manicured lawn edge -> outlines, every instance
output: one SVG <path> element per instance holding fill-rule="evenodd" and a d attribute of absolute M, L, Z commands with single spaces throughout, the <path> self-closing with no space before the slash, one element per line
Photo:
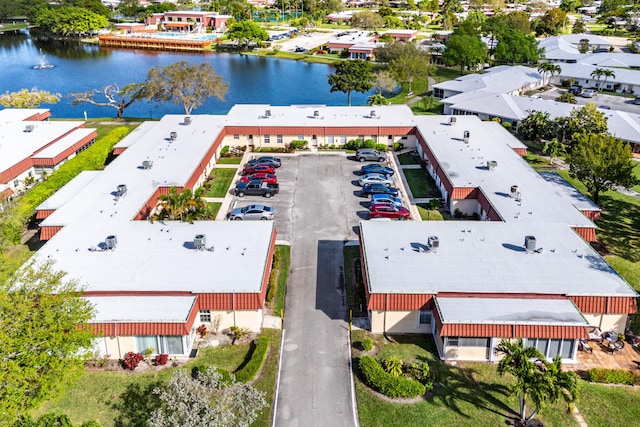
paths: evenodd
<path fill-rule="evenodd" d="M 290 265 L 290 257 L 291 247 L 287 245 L 277 245 L 275 249 L 280 255 L 279 268 L 278 266 L 276 285 L 275 297 L 273 301 L 273 314 L 277 316 L 283 317 L 284 313 L 287 282 Z"/>
<path fill-rule="evenodd" d="M 211 180 L 208 184 L 208 190 L 204 196 L 205 197 L 225 197 L 237 173 L 237 168 L 214 168 L 210 176 Z"/>

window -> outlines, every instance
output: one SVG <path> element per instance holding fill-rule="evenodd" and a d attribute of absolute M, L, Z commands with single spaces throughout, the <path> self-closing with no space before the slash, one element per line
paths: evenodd
<path fill-rule="evenodd" d="M 446 337 L 445 345 L 452 347 L 480 347 L 489 348 L 490 338 L 482 337 Z"/>
<path fill-rule="evenodd" d="M 199 313 L 199 322 L 204 323 L 210 323 L 211 321 L 211 314 L 210 310 L 200 310 Z"/>
<path fill-rule="evenodd" d="M 365 140 L 365 136 L 363 135 L 359 135 L 358 138 L 360 141 L 364 141 Z"/>
<path fill-rule="evenodd" d="M 158 343 L 157 336 L 135 336 L 135 343 L 136 351 L 140 353 L 144 353 L 148 349 L 153 349 L 153 353 L 155 354 L 159 353 Z"/>
<path fill-rule="evenodd" d="M 391 140 L 393 139 L 393 135 L 388 135 L 388 139 Z"/>
<path fill-rule="evenodd" d="M 377 139 L 378 139 L 377 135 L 371 135 L 371 140 L 372 140 L 377 143 Z"/>
<path fill-rule="evenodd" d="M 269 144 L 270 142 L 270 135 L 265 135 L 264 138 L 264 142 L 265 144 Z"/>
<path fill-rule="evenodd" d="M 161 345 L 161 349 L 163 353 L 170 354 L 184 354 L 183 345 L 183 341 L 181 336 L 160 336 Z"/>
<path fill-rule="evenodd" d="M 419 325 L 417 326 L 430 326 L 432 321 L 432 313 L 431 311 L 423 310 L 419 310 Z"/>
<path fill-rule="evenodd" d="M 305 139 L 303 135 L 298 135 L 298 140 L 304 140 Z"/>
<path fill-rule="evenodd" d="M 233 137 L 234 140 L 239 140 L 240 137 L 239 134 L 234 134 Z"/>
<path fill-rule="evenodd" d="M 329 145 L 333 145 L 335 144 L 334 140 L 334 136 L 333 135 L 329 135 L 327 138 L 327 142 Z"/>
<path fill-rule="evenodd" d="M 148 349 L 153 349 L 153 354 L 158 354 L 162 353 L 169 354 L 184 354 L 183 340 L 181 336 L 154 336 L 135 336 L 135 347 L 137 352 L 143 353 Z"/>
<path fill-rule="evenodd" d="M 277 135 L 277 142 L 278 144 L 282 144 L 283 142 L 283 135 Z"/>
<path fill-rule="evenodd" d="M 342 135 L 341 137 L 340 135 L 340 140 L 342 145 L 348 144 L 347 143 L 347 137 L 346 135 Z"/>
<path fill-rule="evenodd" d="M 564 359 L 571 359 L 573 355 L 575 340 L 571 339 L 542 339 L 530 338 L 525 340 L 525 346 L 530 347 L 536 347 L 547 359 L 553 359 L 556 355 L 560 355 Z"/>

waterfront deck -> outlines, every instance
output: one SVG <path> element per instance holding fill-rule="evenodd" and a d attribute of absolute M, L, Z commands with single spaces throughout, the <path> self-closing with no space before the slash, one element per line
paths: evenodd
<path fill-rule="evenodd" d="M 183 38 L 154 37 L 152 33 L 143 33 L 137 34 L 132 34 L 121 35 L 105 34 L 98 36 L 100 46 L 122 48 L 155 50 L 174 51 L 203 51 L 215 41 L 216 39 L 198 40 Z"/>

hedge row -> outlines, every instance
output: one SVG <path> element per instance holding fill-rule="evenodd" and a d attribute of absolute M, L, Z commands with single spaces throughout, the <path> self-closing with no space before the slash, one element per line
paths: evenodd
<path fill-rule="evenodd" d="M 631 371 L 610 369 L 593 368 L 587 371 L 587 374 L 589 381 L 597 383 L 619 384 L 630 385 L 640 385 L 640 373 L 636 373 Z"/>
<path fill-rule="evenodd" d="M 269 279 L 269 285 L 266 296 L 266 302 L 271 303 L 275 295 L 277 290 L 278 280 L 278 274 L 280 267 L 281 260 L 280 259 L 280 255 L 278 251 L 275 251 L 273 256 L 272 267 Z"/>
<path fill-rule="evenodd" d="M 377 360 L 370 356 L 364 356 L 360 358 L 359 367 L 368 386 L 381 393 L 389 397 L 396 398 L 400 397 L 409 398 L 420 396 L 426 393 L 426 387 L 418 381 L 391 375 L 384 370 Z"/>
<path fill-rule="evenodd" d="M 25 226 L 34 214 L 37 207 L 48 198 L 82 172 L 88 170 L 98 170 L 102 169 L 115 144 L 124 138 L 131 130 L 126 127 L 117 127 L 99 139 L 91 146 L 64 164 L 58 169 L 45 181 L 37 185 L 27 192 L 10 210 L 9 215 L 4 215 L 0 229 L 3 237 L 8 241 L 14 244 L 18 244 Z"/>
<path fill-rule="evenodd" d="M 266 360 L 270 344 L 270 337 L 265 335 L 259 338 L 250 360 L 245 365 L 242 369 L 240 369 L 233 373 L 237 382 L 245 383 L 254 379 Z M 192 368 L 192 376 L 197 378 L 197 377 L 201 372 L 205 372 L 210 366 L 205 364 L 201 365 L 197 365 Z M 223 382 L 227 383 L 231 383 L 231 373 L 223 369 L 217 368 L 217 372 L 221 374 Z"/>

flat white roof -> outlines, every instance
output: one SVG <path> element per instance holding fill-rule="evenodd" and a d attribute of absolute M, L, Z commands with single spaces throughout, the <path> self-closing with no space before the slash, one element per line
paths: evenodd
<path fill-rule="evenodd" d="M 77 193 L 103 172 L 101 171 L 83 171 L 63 187 L 57 191 L 50 197 L 37 207 L 37 210 L 46 210 L 57 209 L 63 206 L 76 196 Z"/>
<path fill-rule="evenodd" d="M 484 74 L 471 74 L 459 77 L 455 79 L 433 85 L 434 88 L 463 92 L 474 90 L 484 90 L 496 93 L 507 93 L 519 89 L 528 84 L 531 84 L 542 80 L 542 75 L 534 68 L 522 66 L 498 66 L 484 70 Z"/>
<path fill-rule="evenodd" d="M 436 297 L 435 299 L 442 322 L 449 324 L 500 324 L 570 326 L 589 326 L 587 322 L 570 299 L 527 299 L 505 298 L 470 298 L 448 297 Z"/>
<path fill-rule="evenodd" d="M 600 207 L 580 192 L 557 173 L 553 172 L 539 172 L 542 177 L 553 186 L 553 190 L 568 200 L 573 206 L 582 211 L 601 211 Z"/>
<path fill-rule="evenodd" d="M 5 170 L 26 158 L 31 156 L 46 145 L 84 124 L 84 122 L 74 121 L 11 121 L 3 122 L 0 119 L 0 171 Z M 26 131 L 28 125 L 32 129 L 30 132 Z"/>
<path fill-rule="evenodd" d="M 521 223 L 492 221 L 454 221 L 392 222 L 360 221 L 360 231 L 370 291 L 375 293 L 436 294 L 440 292 L 503 293 L 597 296 L 618 296 L 635 297 L 636 293 L 585 241 L 566 225 L 540 222 Z M 543 248 L 540 253 L 524 251 L 524 241 L 527 234 L 536 238 L 536 248 Z M 439 247 L 436 252 L 426 250 L 429 236 L 438 236 Z"/>
<path fill-rule="evenodd" d="M 48 113 L 49 109 L 33 109 L 11 108 L 5 108 L 0 111 L 0 122 L 7 122 L 24 121 L 31 117 L 35 115 Z"/>
<path fill-rule="evenodd" d="M 88 323 L 119 323 L 152 322 L 185 322 L 187 319 L 195 301 L 195 296 L 105 296 L 101 297 L 85 297 L 95 307 L 95 317 Z"/>
<path fill-rule="evenodd" d="M 53 158 L 72 146 L 79 141 L 95 132 L 95 129 L 91 128 L 77 128 L 67 135 L 66 135 L 47 147 L 35 153 L 32 157 L 37 158 Z"/>

